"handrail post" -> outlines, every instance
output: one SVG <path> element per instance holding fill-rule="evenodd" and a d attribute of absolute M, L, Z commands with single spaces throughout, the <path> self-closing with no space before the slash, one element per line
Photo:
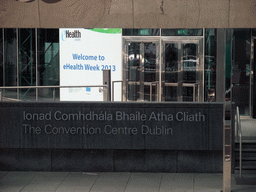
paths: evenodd
<path fill-rule="evenodd" d="M 196 100 L 195 96 L 197 95 L 195 93 L 196 87 L 194 83 L 193 88 L 193 102 L 197 101 Z"/>
<path fill-rule="evenodd" d="M 242 175 L 242 135 L 240 131 L 239 133 L 239 176 L 241 179 Z"/>
<path fill-rule="evenodd" d="M 55 101 L 55 88 L 53 88 L 53 101 Z"/>
<path fill-rule="evenodd" d="M 224 123 L 223 132 L 223 192 L 231 192 L 231 179 L 232 165 L 231 167 L 232 159 L 232 103 L 228 102 L 229 103 L 225 102 L 223 104 L 223 125 Z"/>
<path fill-rule="evenodd" d="M 0 101 L 2 101 L 2 88 L 0 91 Z"/>
<path fill-rule="evenodd" d="M 152 101 L 152 81 L 150 84 L 150 101 Z"/>
<path fill-rule="evenodd" d="M 106 101 L 111 101 L 111 71 L 109 70 L 103 70 L 103 85 L 107 87 L 106 94 L 104 95 L 105 92 L 103 92 L 103 100 Z"/>
<path fill-rule="evenodd" d="M 242 132 L 241 127 L 240 114 L 238 105 L 236 109 L 237 123 L 237 135 L 239 138 L 239 176 L 241 179 L 242 175 Z"/>
<path fill-rule="evenodd" d="M 116 82 L 112 81 L 112 101 L 114 101 L 114 83 Z"/>

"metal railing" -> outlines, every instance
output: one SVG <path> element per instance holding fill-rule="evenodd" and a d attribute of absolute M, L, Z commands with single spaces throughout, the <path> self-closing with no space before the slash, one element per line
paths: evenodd
<path fill-rule="evenodd" d="M 157 86 L 156 87 L 156 91 L 158 88 L 158 86 L 159 82 L 143 82 L 145 83 L 143 84 L 148 86 L 149 84 L 150 88 L 150 101 L 152 101 L 153 91 L 153 85 Z M 155 99 L 158 100 L 158 98 Z M 158 95 L 157 93 L 156 95 Z"/>
<path fill-rule="evenodd" d="M 235 120 L 236 120 L 235 127 L 236 131 L 235 129 L 236 135 L 236 141 L 239 141 L 239 177 L 242 177 L 242 137 L 241 122 L 240 117 L 239 108 L 237 105 L 236 109 L 236 113 Z"/>
<path fill-rule="evenodd" d="M 1 102 L 4 96 L 2 90 L 11 89 L 17 89 L 17 97 L 16 101 L 20 101 L 19 96 L 19 89 L 35 89 L 36 91 L 36 101 L 38 101 L 38 89 L 46 89 L 53 88 L 53 101 L 55 101 L 55 89 L 58 88 L 77 88 L 94 87 L 103 87 L 103 92 L 105 89 L 107 95 L 108 94 L 110 93 L 108 85 L 83 85 L 79 86 L 16 86 L 0 87 L 0 100 Z M 8 97 L 8 100 L 14 100 L 12 101 L 16 100 L 12 98 L 9 99 Z"/>
<path fill-rule="evenodd" d="M 154 100 L 158 101 L 158 96 L 159 98 L 158 92 L 159 82 L 157 81 L 153 81 L 155 82 L 143 82 L 143 86 L 146 87 L 144 86 L 149 86 L 149 94 L 146 95 L 149 95 L 149 101 L 152 101 L 153 99 L 153 86 L 157 87 L 156 88 L 156 99 Z M 137 81 L 130 81 L 126 80 L 127 85 L 141 85 L 141 82 Z M 144 99 L 145 93 L 144 95 L 144 91 L 139 93 L 141 94 L 143 98 L 140 98 L 140 101 L 145 101 Z M 128 91 L 126 91 L 126 98 L 128 98 Z"/>
<path fill-rule="evenodd" d="M 193 89 L 193 102 L 195 102 L 199 99 L 195 98 L 198 97 L 199 90 L 198 89 L 198 84 L 196 83 L 182 83 L 182 87 L 192 87 Z M 167 86 L 172 87 L 178 87 L 178 83 L 165 83 L 166 88 Z"/>

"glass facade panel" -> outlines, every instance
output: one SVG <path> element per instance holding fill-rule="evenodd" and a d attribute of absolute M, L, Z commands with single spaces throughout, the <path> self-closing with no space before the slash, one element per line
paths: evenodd
<path fill-rule="evenodd" d="M 189 44 L 183 44 L 183 53 L 182 57 L 183 67 L 183 82 L 186 83 L 195 83 L 196 81 L 196 77 L 197 59 L 198 59 L 197 54 L 197 45 L 192 43 L 187 43 Z"/>
<path fill-rule="evenodd" d="M 202 36 L 203 34 L 203 29 L 162 29 L 161 31 L 161 35 L 164 36 Z"/>
<path fill-rule="evenodd" d="M 122 31 L 122 35 L 125 36 L 159 36 L 160 34 L 160 29 L 123 29 Z"/>
<path fill-rule="evenodd" d="M 140 97 L 139 93 L 140 83 L 140 73 L 141 69 L 139 68 L 141 67 L 140 60 L 141 62 L 140 56 L 141 58 L 140 51 L 140 42 L 130 42 L 128 46 L 128 100 L 138 100 Z"/>
<path fill-rule="evenodd" d="M 9 29 L 4 29 L 4 49 L 5 47 L 4 53 L 5 57 L 3 58 L 5 59 L 4 64 L 5 65 L 4 69 L 5 77 L 4 86 L 17 86 L 17 57 L 18 59 L 17 50 L 17 30 L 12 28 L 7 28 Z M 17 90 L 11 89 L 4 91 L 3 96 L 14 99 L 18 98 L 17 95 Z"/>
<path fill-rule="evenodd" d="M 19 75 L 19 86 L 32 86 L 36 85 L 36 75 L 35 44 L 35 29 L 18 29 L 19 45 L 18 43 L 19 56 L 18 54 L 19 63 L 18 67 Z M 20 99 L 25 100 L 35 100 L 35 89 L 21 89 L 20 92 Z"/>
<path fill-rule="evenodd" d="M 232 86 L 231 85 L 231 77 L 232 59 L 232 45 L 233 29 L 227 29 L 226 34 L 226 56 L 225 58 L 226 62 L 225 73 L 226 71 L 225 77 L 226 81 L 225 82 L 225 99 L 226 101 L 230 101 L 231 99 Z"/>
<path fill-rule="evenodd" d="M 157 100 L 157 85 L 156 83 L 152 83 L 156 81 L 156 67 L 157 69 L 156 62 L 156 44 L 151 42 L 149 43 L 144 43 L 144 66 L 144 80 L 142 81 L 146 82 L 144 84 L 144 100 L 150 101 L 150 96 L 153 101 Z"/>
<path fill-rule="evenodd" d="M 216 30 L 214 29 L 205 29 L 205 58 L 204 62 L 205 66 L 205 75 L 204 73 L 205 79 L 205 91 L 204 98 L 205 96 L 205 101 L 215 101 L 216 95 L 216 47 L 217 49 L 216 42 Z"/>
<path fill-rule="evenodd" d="M 164 96 L 163 100 L 168 101 L 177 101 L 177 97 L 178 77 L 178 72 L 179 74 L 178 65 L 179 61 L 178 56 L 178 44 L 176 43 L 166 43 L 165 46 L 165 53 L 164 51 L 165 57 L 164 64 L 165 70 L 163 74 L 165 76 L 164 79 L 164 87 L 163 92 L 164 90 L 163 96 Z"/>
<path fill-rule="evenodd" d="M 127 42 L 128 50 L 127 56 L 128 58 L 127 77 L 127 99 L 134 101 L 144 101 L 157 100 L 157 78 L 158 80 L 157 73 L 157 61 L 156 43 L 150 42 Z"/>
<path fill-rule="evenodd" d="M 256 29 L 252 29 L 252 36 L 256 36 Z"/>
<path fill-rule="evenodd" d="M 17 84 L 17 38 L 16 29 L 8 28 L 10 29 L 4 29 L 5 48 L 4 52 L 5 56 L 5 86 L 16 86 Z"/>
<path fill-rule="evenodd" d="M 250 61 L 251 39 L 251 33 L 250 29 L 234 29 L 233 42 L 233 56 L 232 77 L 232 86 L 233 84 L 232 93 L 232 101 L 236 103 L 237 106 L 239 106 L 241 116 L 242 115 L 249 115 L 250 113 L 249 109 L 250 99 Z"/>
<path fill-rule="evenodd" d="M 59 30 L 57 29 L 38 29 L 38 77 L 38 85 L 40 86 L 59 85 Z M 53 97 L 53 89 L 40 89 L 39 91 L 39 95 L 41 100 L 48 100 L 48 99 Z M 59 99 L 59 89 L 56 89 L 55 92 L 56 99 Z"/>

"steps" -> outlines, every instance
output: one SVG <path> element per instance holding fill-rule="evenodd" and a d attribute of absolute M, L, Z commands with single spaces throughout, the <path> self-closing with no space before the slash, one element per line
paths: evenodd
<path fill-rule="evenodd" d="M 242 170 L 256 170 L 256 140 L 254 139 L 249 139 L 249 140 L 245 138 L 245 140 L 243 137 L 242 144 Z M 235 170 L 239 170 L 239 142 L 236 141 L 235 144 Z"/>

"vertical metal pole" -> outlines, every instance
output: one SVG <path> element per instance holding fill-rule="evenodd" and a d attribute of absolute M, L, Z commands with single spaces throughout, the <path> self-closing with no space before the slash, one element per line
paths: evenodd
<path fill-rule="evenodd" d="M 196 85 L 194 83 L 193 88 L 193 102 L 197 101 L 196 100 L 195 95 L 196 97 L 195 91 L 196 89 Z"/>
<path fill-rule="evenodd" d="M 3 86 L 5 86 L 5 41 L 4 28 L 2 29 L 3 33 Z M 5 90 L 3 90 L 3 94 L 2 97 L 5 93 Z"/>
<path fill-rule="evenodd" d="M 112 81 L 112 101 L 114 101 L 114 81 Z"/>
<path fill-rule="evenodd" d="M 225 39 L 226 33 L 225 35 L 226 30 L 224 29 L 217 29 L 217 53 L 216 62 L 217 62 L 216 69 L 216 101 L 219 102 L 225 102 L 225 51 L 226 37 Z"/>
<path fill-rule="evenodd" d="M 2 101 L 2 90 L 0 90 L 0 101 Z"/>
<path fill-rule="evenodd" d="M 152 101 L 152 81 L 150 84 L 150 101 Z"/>
<path fill-rule="evenodd" d="M 162 99 L 162 90 L 161 92 L 162 88 L 162 67 L 164 68 L 162 65 L 162 48 L 163 48 L 161 37 L 161 29 L 160 32 L 160 46 L 159 44 L 160 50 L 158 56 L 159 54 L 159 66 L 158 64 L 159 68 L 158 72 L 159 74 L 159 78 L 158 83 L 159 81 L 159 86 L 157 85 L 156 84 L 157 88 L 157 101 L 161 101 Z"/>
<path fill-rule="evenodd" d="M 225 70 L 226 72 L 225 65 L 225 61 L 226 33 L 226 29 L 217 29 L 217 56 L 216 83 L 217 81 L 216 88 L 216 101 L 218 102 L 222 102 L 223 104 L 223 192 L 231 192 L 231 162 L 232 154 L 231 156 L 232 142 L 232 138 L 231 136 L 232 132 L 231 128 L 232 116 L 232 106 L 230 106 L 230 116 L 231 120 L 229 121 L 225 121 L 226 102 L 225 101 Z"/>
<path fill-rule="evenodd" d="M 239 176 L 241 179 L 242 175 L 242 138 L 241 131 L 239 131 Z"/>
<path fill-rule="evenodd" d="M 103 101 L 111 101 L 111 71 L 109 70 L 103 70 L 103 85 L 107 85 L 107 88 L 104 87 L 103 96 Z"/>
<path fill-rule="evenodd" d="M 16 81 L 18 87 L 19 85 L 19 37 L 18 33 L 19 31 L 17 27 L 16 30 L 16 38 L 17 44 L 16 42 L 17 57 L 17 75 L 16 73 L 17 79 L 17 83 Z M 19 101 L 19 88 L 17 88 L 17 98 Z"/>
<path fill-rule="evenodd" d="M 38 86 L 38 45 L 37 34 L 37 30 L 39 29 L 35 28 L 35 45 L 36 43 L 35 47 L 36 51 L 35 49 L 36 55 L 36 86 Z M 38 88 L 36 88 L 36 101 L 38 101 Z"/>
<path fill-rule="evenodd" d="M 123 101 L 123 81 L 121 81 L 121 101 Z"/>

